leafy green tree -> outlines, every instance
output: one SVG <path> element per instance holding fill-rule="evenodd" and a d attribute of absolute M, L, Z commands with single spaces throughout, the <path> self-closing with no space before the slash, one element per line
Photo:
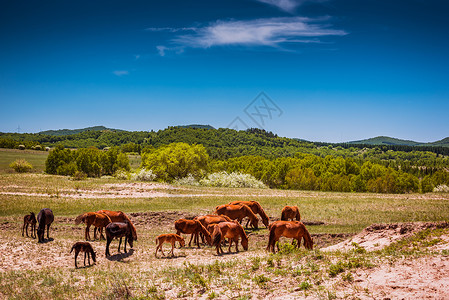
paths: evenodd
<path fill-rule="evenodd" d="M 201 145 L 190 145 L 186 143 L 172 143 L 158 148 L 153 151 L 142 154 L 142 168 L 151 169 L 160 179 L 171 182 L 173 180 L 179 178 L 183 178 L 190 174 L 197 178 L 202 176 L 207 172 L 209 156 L 205 148 Z"/>

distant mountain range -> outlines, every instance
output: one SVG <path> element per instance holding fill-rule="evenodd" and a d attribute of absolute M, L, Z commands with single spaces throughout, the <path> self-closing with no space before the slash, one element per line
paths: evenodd
<path fill-rule="evenodd" d="M 41 134 L 55 136 L 62 136 L 76 134 L 87 131 L 123 131 L 125 130 L 113 129 L 102 126 L 92 126 L 94 127 L 90 127 L 79 129 L 68 129 L 52 130 L 42 131 L 38 133 Z"/>
<path fill-rule="evenodd" d="M 362 140 L 354 141 L 347 142 L 347 144 L 356 144 L 379 145 L 394 145 L 417 146 L 438 146 L 449 147 L 449 137 L 443 139 L 438 141 L 426 143 L 418 142 L 410 140 L 405 140 L 384 136 L 380 136 L 376 137 Z M 56 136 L 62 136 L 75 134 L 87 131 L 114 131 L 119 132 L 124 130 L 108 128 L 104 126 L 96 126 L 79 129 L 71 129 L 51 130 L 38 132 L 41 134 Z M 215 129 L 212 125 L 192 124 L 190 125 L 185 125 L 175 126 L 173 127 L 188 128 Z M 295 140 L 303 141 L 307 142 L 306 140 L 295 138 Z"/>
<path fill-rule="evenodd" d="M 409 140 L 405 140 L 394 138 L 383 136 L 378 136 L 380 137 L 376 137 L 357 141 L 352 141 L 347 143 L 350 144 L 357 144 L 380 145 L 395 145 L 418 146 L 438 146 L 449 147 L 449 137 L 443 139 L 438 141 L 427 143 L 418 142 Z"/>

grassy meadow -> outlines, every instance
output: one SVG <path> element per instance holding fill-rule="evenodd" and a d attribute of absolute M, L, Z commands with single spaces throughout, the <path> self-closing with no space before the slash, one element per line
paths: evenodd
<path fill-rule="evenodd" d="M 342 193 L 260 189 L 244 189 L 179 186 L 151 183 L 139 183 L 111 178 L 99 178 L 74 181 L 67 177 L 38 174 L 16 174 L 8 171 L 9 160 L 17 158 L 25 152 L 0 151 L 0 222 L 1 226 L 0 267 L 0 299 L 11 299 L 172 299 L 176 298 L 229 299 L 256 299 L 287 293 L 296 297 L 310 296 L 315 299 L 334 299 L 363 294 L 369 296 L 369 291 L 350 289 L 342 291 L 339 286 L 353 285 L 356 270 L 371 268 L 386 260 L 392 262 L 407 254 L 416 257 L 430 254 L 422 245 L 438 244 L 438 235 L 449 233 L 445 230 L 434 233 L 430 232 L 412 241 L 416 247 L 412 250 L 402 244 L 393 245 L 385 252 L 368 253 L 356 247 L 349 253 L 323 253 L 318 246 L 312 251 L 293 249 L 289 243 L 281 244 L 281 253 L 273 255 L 265 251 L 269 231 L 259 222 L 260 230 L 248 230 L 251 248 L 246 252 L 217 256 L 214 249 L 207 246 L 200 249 L 189 247 L 175 250 L 176 258 L 160 259 L 154 256 L 154 239 L 158 234 L 174 232 L 172 215 L 189 216 L 212 213 L 216 206 L 236 200 L 258 200 L 271 219 L 278 219 L 284 205 L 298 205 L 304 221 L 319 221 L 325 224 L 307 226 L 317 245 L 325 245 L 320 239 L 322 234 L 354 234 L 374 223 L 429 221 L 445 221 L 449 219 L 449 194 L 398 194 Z M 84 239 L 84 226 L 74 226 L 74 218 L 81 213 L 100 209 L 119 210 L 131 215 L 136 225 L 139 237 L 130 255 L 117 254 L 117 242 L 112 242 L 113 259 L 104 258 L 105 241 L 91 241 L 97 253 L 97 265 L 75 270 L 69 249 L 73 243 Z M 32 211 L 37 212 L 44 207 L 52 208 L 56 218 L 49 235 L 55 240 L 42 244 L 21 236 L 22 216 Z M 36 171 L 43 169 L 46 152 L 27 153 L 25 159 L 32 163 Z M 130 192 L 146 192 L 149 185 L 152 195 L 120 194 L 124 189 Z M 77 264 L 83 266 L 81 253 Z"/>

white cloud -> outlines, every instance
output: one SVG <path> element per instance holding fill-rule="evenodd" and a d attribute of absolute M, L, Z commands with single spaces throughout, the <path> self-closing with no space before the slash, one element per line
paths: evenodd
<path fill-rule="evenodd" d="M 297 7 L 305 3 L 306 2 L 323 2 L 327 0 L 255 0 L 257 1 L 278 7 L 280 9 L 287 12 L 292 13 L 296 10 Z"/>
<path fill-rule="evenodd" d="M 183 46 L 198 48 L 209 48 L 215 46 L 235 45 L 258 46 L 266 46 L 277 47 L 284 43 L 301 43 L 320 42 L 320 37 L 329 36 L 340 36 L 348 34 L 344 31 L 330 28 L 329 24 L 322 24 L 322 22 L 328 20 L 329 18 L 314 19 L 301 17 L 284 17 L 282 18 L 270 18 L 245 21 L 217 21 L 201 28 L 196 28 L 194 34 L 188 34 L 180 35 L 173 39 L 174 42 Z"/>
<path fill-rule="evenodd" d="M 157 46 L 156 47 L 160 56 L 165 56 L 170 52 L 175 52 L 176 54 L 180 54 L 184 52 L 184 47 L 178 47 L 180 46 L 174 47 L 168 47 L 161 45 Z"/>
<path fill-rule="evenodd" d="M 122 76 L 129 75 L 129 71 L 125 70 L 117 70 L 113 71 L 113 74 L 120 77 Z"/>

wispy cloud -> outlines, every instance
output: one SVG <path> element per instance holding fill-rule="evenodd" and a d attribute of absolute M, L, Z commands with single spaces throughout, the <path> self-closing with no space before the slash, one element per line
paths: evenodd
<path fill-rule="evenodd" d="M 163 27 L 159 28 L 155 27 L 145 28 L 146 31 L 157 32 L 171 32 L 188 31 L 194 31 L 197 29 L 194 27 L 176 28 L 168 27 Z"/>
<path fill-rule="evenodd" d="M 323 2 L 327 0 L 255 0 L 257 1 L 278 7 L 280 9 L 287 12 L 292 13 L 296 10 L 297 7 L 305 3 L 306 2 Z"/>
<path fill-rule="evenodd" d="M 117 70 L 113 71 L 113 74 L 120 77 L 122 76 L 129 75 L 129 71 L 125 70 Z"/>
<path fill-rule="evenodd" d="M 201 48 L 209 48 L 215 46 L 237 45 L 250 46 L 263 46 L 278 47 L 284 43 L 301 43 L 320 42 L 320 38 L 327 36 L 342 36 L 348 34 L 344 30 L 332 29 L 329 24 L 325 23 L 330 18 L 320 18 L 316 19 L 300 17 L 285 17 L 281 18 L 270 18 L 242 21 L 217 21 L 206 26 L 195 28 L 194 34 L 185 34 L 179 35 L 171 41 L 184 47 Z M 164 53 L 159 47 L 160 54 Z"/>

